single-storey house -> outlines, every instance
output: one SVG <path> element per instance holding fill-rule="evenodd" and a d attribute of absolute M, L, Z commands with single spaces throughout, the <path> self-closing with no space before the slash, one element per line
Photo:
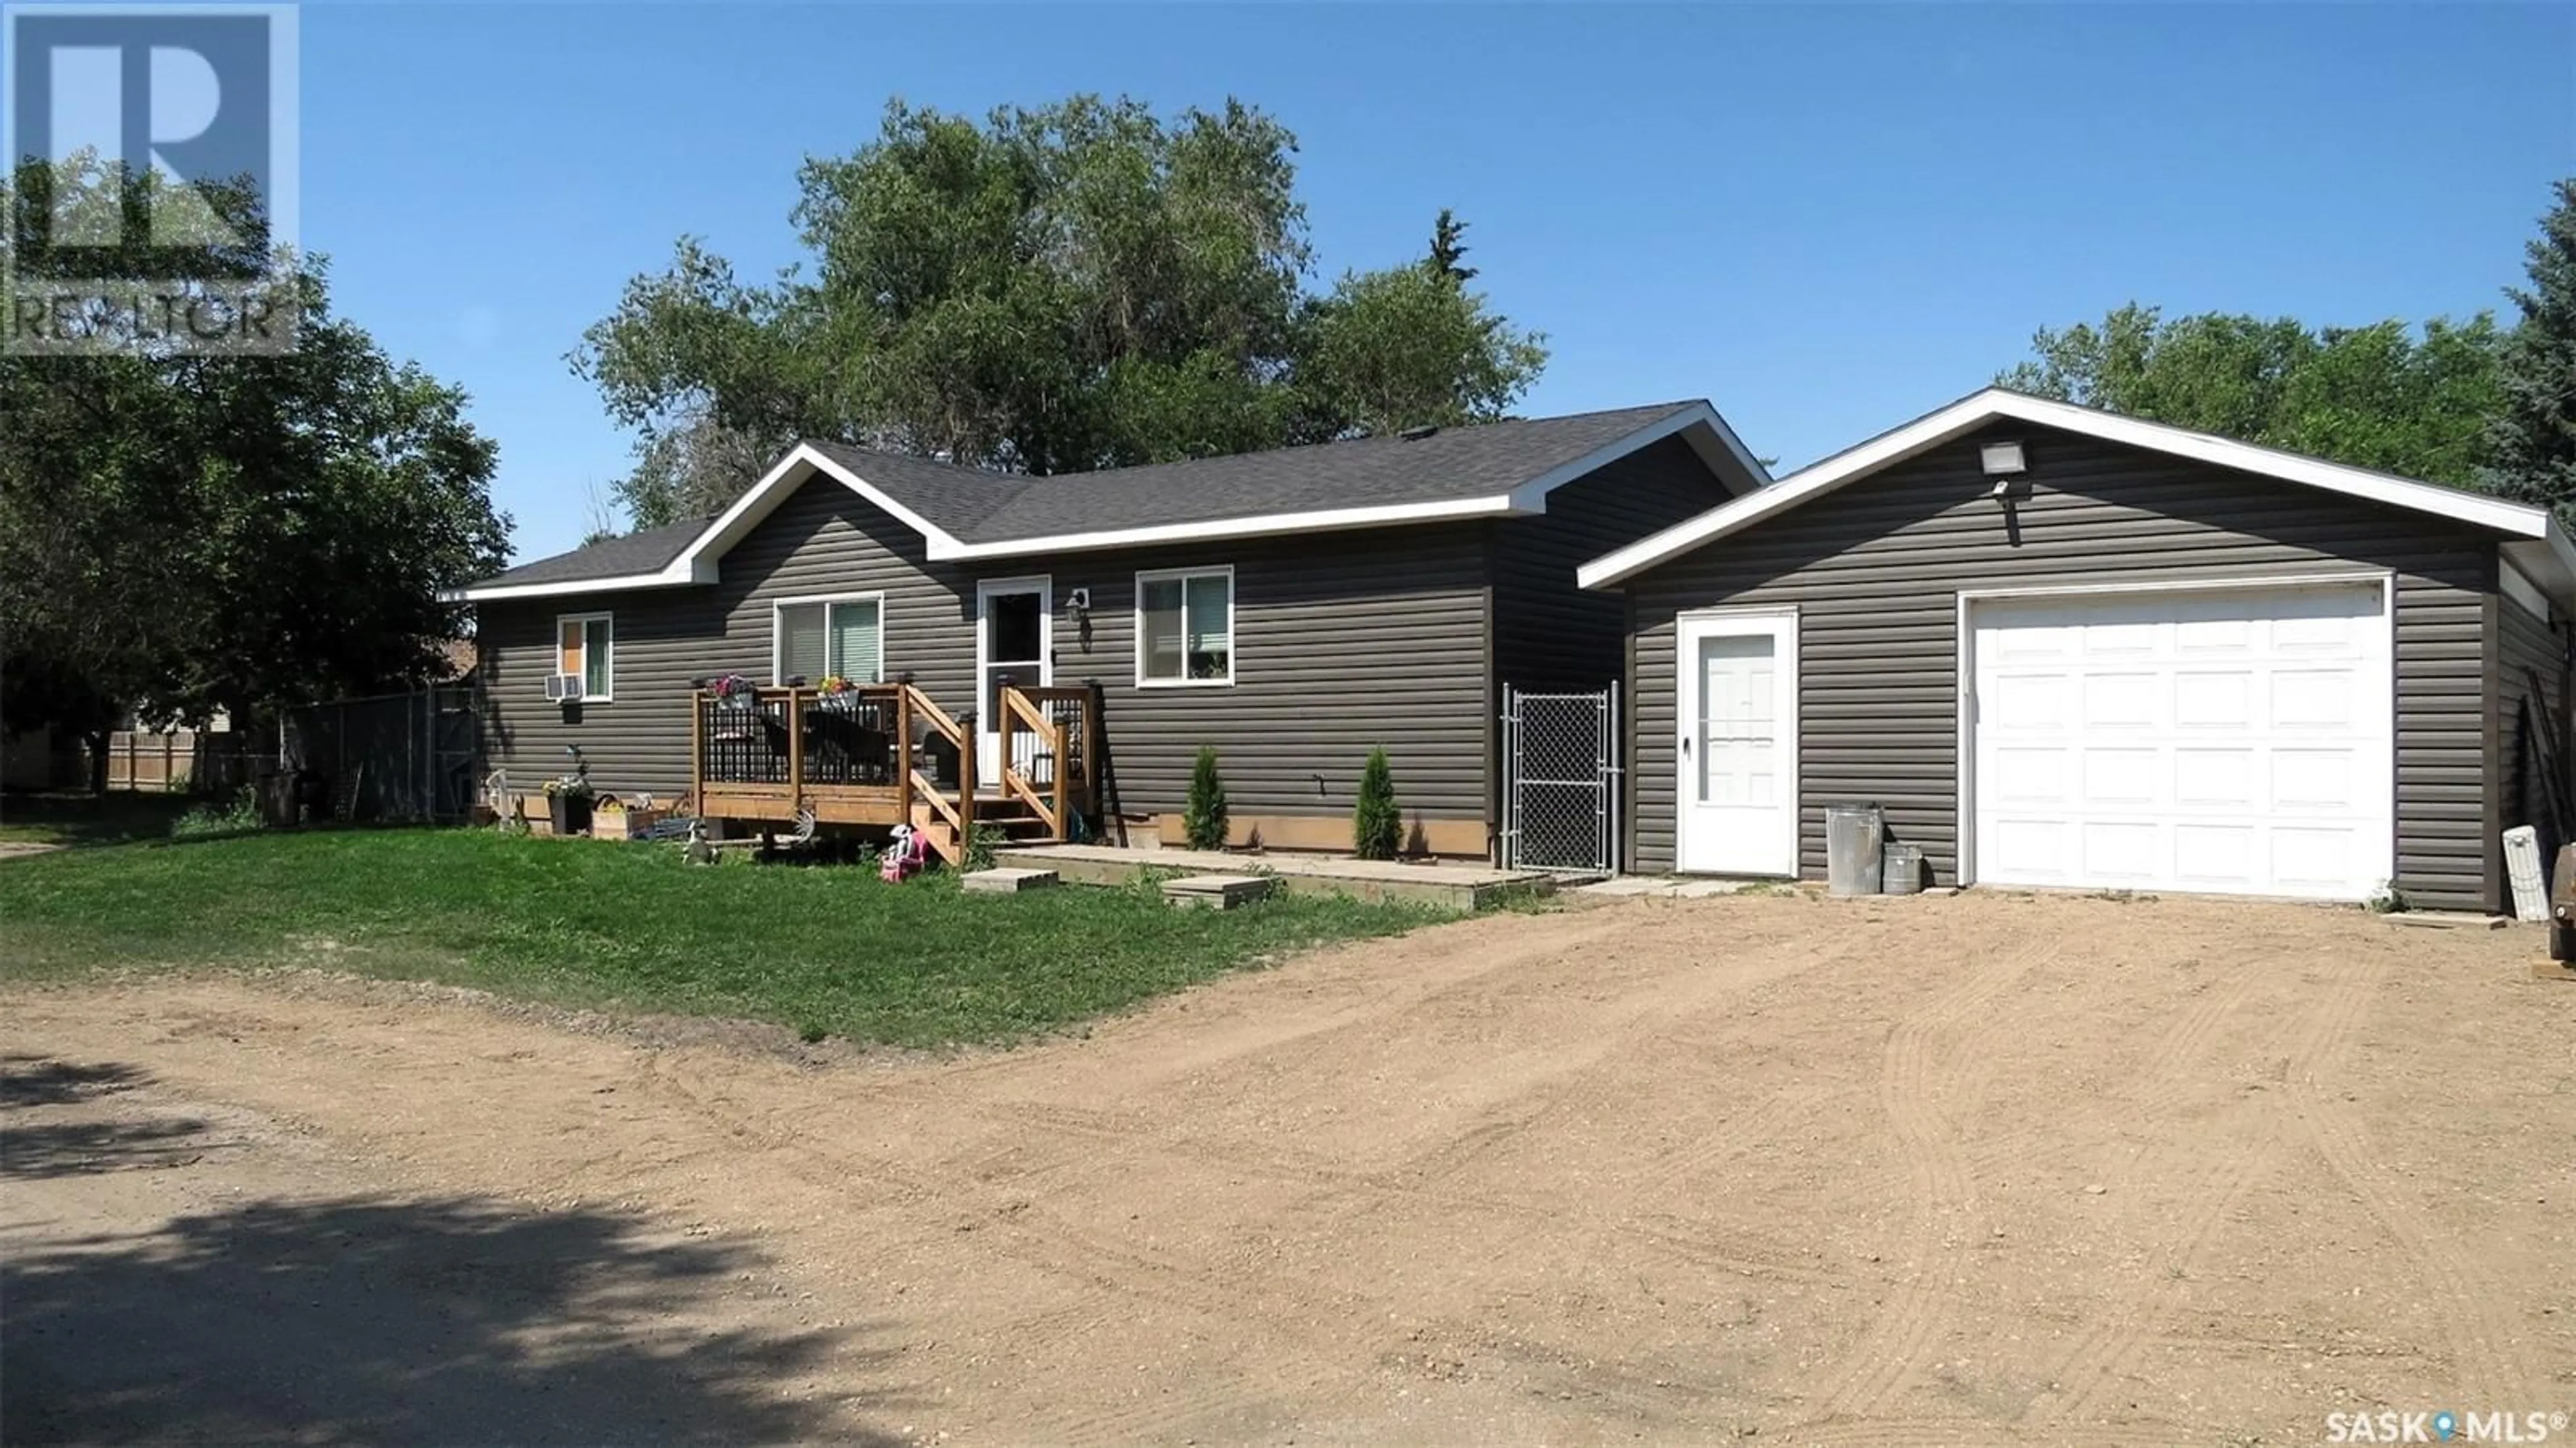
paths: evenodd
<path fill-rule="evenodd" d="M 2559 832 L 2548 801 L 2568 774 L 2569 617 L 2576 612 L 2576 550 L 2547 510 L 1996 389 L 1981 392 L 1584 564 L 1582 585 L 1624 594 L 1629 612 L 1629 861 L 1634 869 L 1818 878 L 1826 867 L 1825 809 L 1836 802 L 1878 802 L 1893 839 L 1921 845 L 1937 882 L 2206 892 L 2361 901 L 2389 884 L 2419 906 L 2498 910 L 2508 899 L 2498 835 L 2520 822 Z"/>
<path fill-rule="evenodd" d="M 706 707 L 701 682 L 732 674 L 757 684 L 904 681 L 899 708 L 975 735 L 984 789 L 999 777 L 1008 688 L 1094 686 L 1115 815 L 1138 827 L 1175 829 L 1198 748 L 1218 750 L 1237 840 L 1346 850 L 1355 786 L 1370 748 L 1387 748 L 1407 824 L 1432 853 L 1485 857 L 1495 848 L 1499 690 L 1601 688 L 1619 679 L 1626 651 L 1624 605 L 1576 585 L 1577 565 L 1766 484 L 1768 474 L 1704 401 L 1386 435 L 1247 455 L 1047 477 L 1014 476 L 819 441 L 796 447 L 722 515 L 535 560 L 457 592 L 474 605 L 493 760 L 522 789 L 563 770 L 573 746 L 602 790 L 687 795 L 715 735 L 759 736 Z M 855 784 L 847 792 L 910 785 L 906 764 Z M 803 758 L 761 779 L 814 778 Z"/>

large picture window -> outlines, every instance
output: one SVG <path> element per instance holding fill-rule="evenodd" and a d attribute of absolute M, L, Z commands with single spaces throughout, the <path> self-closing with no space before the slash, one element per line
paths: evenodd
<path fill-rule="evenodd" d="M 1137 576 L 1138 683 L 1144 686 L 1226 685 L 1233 683 L 1234 575 L 1230 567 L 1143 573 Z"/>
<path fill-rule="evenodd" d="M 781 600 L 774 614 L 774 680 L 781 684 L 800 675 L 812 684 L 834 674 L 860 684 L 881 682 L 884 676 L 883 596 L 870 594 L 843 597 Z"/>
<path fill-rule="evenodd" d="M 557 655 L 554 672 L 558 675 L 577 677 L 582 681 L 580 695 L 565 702 L 601 702 L 613 698 L 613 626 L 611 613 L 558 616 L 557 625 Z"/>

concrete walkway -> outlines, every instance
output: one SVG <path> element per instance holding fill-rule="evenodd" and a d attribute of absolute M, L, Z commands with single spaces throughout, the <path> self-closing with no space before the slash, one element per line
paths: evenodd
<path fill-rule="evenodd" d="M 1370 900 L 1411 900 L 1463 910 L 1479 909 L 1511 893 L 1553 893 L 1555 878 L 1543 872 L 1507 871 L 1479 865 L 1366 861 L 1343 857 L 1282 853 L 1258 854 L 1066 844 L 997 849 L 994 863 L 1006 867 L 1052 870 L 1068 883 L 1123 885 L 1147 869 L 1195 874 L 1266 874 L 1278 877 L 1282 889 L 1303 893 L 1342 894 Z"/>

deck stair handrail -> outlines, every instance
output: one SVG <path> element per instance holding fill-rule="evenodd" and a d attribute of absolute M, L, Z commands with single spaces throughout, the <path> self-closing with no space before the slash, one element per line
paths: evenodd
<path fill-rule="evenodd" d="M 996 724 L 1002 794 L 1022 800 L 1056 840 L 1068 839 L 1074 813 L 1096 816 L 1099 808 L 1096 761 L 1099 757 L 1098 691 L 1088 687 L 1003 685 Z"/>

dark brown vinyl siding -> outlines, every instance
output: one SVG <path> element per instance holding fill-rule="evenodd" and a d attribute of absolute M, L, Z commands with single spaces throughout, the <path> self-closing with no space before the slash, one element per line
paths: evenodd
<path fill-rule="evenodd" d="M 1051 571 L 1058 603 L 1055 662 L 1058 683 L 1101 681 L 1121 804 L 1129 812 L 1176 811 L 1185 803 L 1189 771 L 1201 743 L 1217 747 L 1231 807 L 1237 814 L 1348 815 L 1369 749 L 1384 745 L 1407 817 L 1478 820 L 1486 818 L 1486 532 L 1483 523 L 1458 523 L 1032 559 L 1024 572 Z M 1234 683 L 1222 686 L 1138 687 L 1135 649 L 1137 572 L 1231 564 L 1235 577 Z M 1077 586 L 1092 593 L 1092 638 L 1086 649 L 1061 608 L 1066 591 Z"/>
<path fill-rule="evenodd" d="M 765 685 L 773 681 L 772 607 L 778 598 L 881 590 L 885 595 L 885 659 L 889 678 L 908 671 L 949 709 L 963 708 L 971 698 L 974 656 L 972 575 L 928 561 L 920 536 L 836 483 L 820 479 L 798 490 L 726 556 L 720 582 L 704 586 L 481 604 L 478 610 L 482 659 L 503 741 L 495 756 L 522 789 L 566 767 L 565 746 L 578 744 L 600 788 L 674 796 L 689 788 L 689 681 L 734 671 Z M 582 705 L 575 723 L 542 697 L 558 615 L 608 611 L 613 614 L 613 702 Z"/>
<path fill-rule="evenodd" d="M 1488 525 L 1476 522 L 961 564 L 929 563 L 920 537 L 836 483 L 820 478 L 796 492 L 722 561 L 722 582 L 701 587 L 491 603 L 478 611 L 500 742 L 496 758 L 524 789 L 564 767 L 564 745 L 579 743 L 601 788 L 675 794 L 688 787 L 688 681 L 729 671 L 771 681 L 773 602 L 787 596 L 884 591 L 888 677 L 908 671 L 952 713 L 974 704 L 975 580 L 1048 575 L 1052 581 L 1056 683 L 1100 682 L 1122 808 L 1135 812 L 1179 810 L 1197 745 L 1215 744 L 1236 813 L 1347 814 L 1367 749 L 1384 743 L 1409 817 L 1485 818 L 1488 654 L 1485 627 Z M 1236 571 L 1236 683 L 1228 688 L 1138 689 L 1134 648 L 1134 578 L 1139 569 L 1231 564 Z M 575 724 L 542 698 L 558 613 L 615 613 L 615 702 L 582 706 Z M 1092 591 L 1087 644 L 1065 600 L 1075 587 Z"/>
<path fill-rule="evenodd" d="M 2009 585 L 2248 579 L 2295 574 L 2395 574 L 2398 886 L 2424 905 L 2480 909 L 2491 888 L 2482 831 L 2484 602 L 2494 586 L 2493 540 L 2466 527 L 2279 482 L 2016 423 L 1953 442 L 1632 579 L 1632 857 L 1641 870 L 1670 870 L 1675 857 L 1675 615 L 1706 606 L 1794 605 L 1800 613 L 1800 793 L 1802 874 L 1823 873 L 1823 806 L 1844 799 L 1882 802 L 1894 837 L 1923 844 L 1942 883 L 1957 879 L 1957 593 Z M 2026 441 L 2035 494 L 2017 507 L 2018 542 L 1978 465 L 1977 442 L 2006 435 Z"/>
<path fill-rule="evenodd" d="M 2498 704 L 2496 818 L 2492 839 L 2508 828 L 2532 824 L 2540 833 L 2545 868 L 2554 858 L 2556 847 L 2567 842 L 2551 817 L 2543 767 L 2548 752 L 2544 742 L 2553 728 L 2566 745 L 2567 645 L 2559 627 L 2546 622 L 2501 592 L 2496 598 L 2499 666 L 2494 675 Z M 2560 778 L 2565 779 L 2572 761 L 2563 757 L 2554 762 Z M 2540 685 L 2534 698 L 2530 678 L 2536 674 Z M 2500 899 L 2495 903 L 2500 910 L 2511 902 Z"/>
<path fill-rule="evenodd" d="M 1495 660 L 1498 680 L 1528 691 L 1593 691 L 1623 677 L 1626 602 L 1617 594 L 1579 588 L 1575 575 L 1582 564 L 1726 501 L 1729 494 L 1686 441 L 1677 437 L 1659 442 L 1552 491 L 1544 515 L 1508 519 L 1494 524 Z"/>

